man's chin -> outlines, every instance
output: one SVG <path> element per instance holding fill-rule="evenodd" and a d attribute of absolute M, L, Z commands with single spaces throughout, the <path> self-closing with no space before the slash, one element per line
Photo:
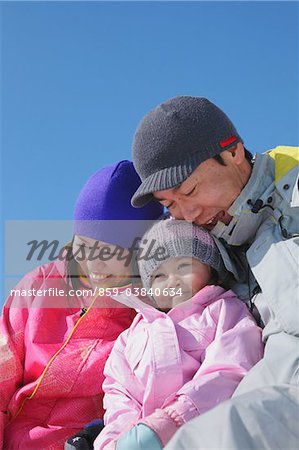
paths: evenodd
<path fill-rule="evenodd" d="M 198 223 L 195 224 L 201 226 L 204 228 L 209 231 L 211 231 L 215 228 L 216 224 L 215 225 L 213 224 L 203 224 L 201 225 Z"/>
<path fill-rule="evenodd" d="M 232 216 L 226 211 L 222 210 L 206 223 L 200 223 L 199 219 L 194 221 L 195 224 L 203 227 L 209 231 L 211 231 L 215 228 L 217 224 L 221 223 L 227 225 L 229 224 L 232 219 Z"/>
<path fill-rule="evenodd" d="M 211 222 L 212 223 L 203 223 L 203 221 L 198 218 L 199 219 L 195 219 L 193 222 L 195 225 L 200 226 L 204 228 L 209 231 L 210 231 L 216 226 L 217 222 L 216 220 Z"/>

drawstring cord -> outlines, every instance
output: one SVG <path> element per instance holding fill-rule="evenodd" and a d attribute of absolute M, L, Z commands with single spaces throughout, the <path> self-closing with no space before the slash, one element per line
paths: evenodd
<path fill-rule="evenodd" d="M 263 202 L 261 199 L 257 199 L 254 204 L 250 198 L 247 202 L 251 207 L 252 205 L 252 210 L 251 208 L 252 213 L 256 214 L 263 209 L 267 207 L 271 208 L 273 212 L 274 211 L 276 210 L 269 204 L 263 204 Z M 298 233 L 288 233 L 288 231 L 283 226 L 282 222 L 284 218 L 282 213 L 278 219 L 278 223 L 280 228 L 281 234 L 284 239 L 288 239 L 296 237 L 298 237 L 299 235 Z"/>
<path fill-rule="evenodd" d="M 257 284 L 254 288 L 252 292 L 251 293 L 250 280 L 250 267 L 248 263 L 247 268 L 247 281 L 249 300 L 249 309 L 259 327 L 263 328 L 264 326 L 261 316 L 257 308 L 256 308 L 254 300 L 257 295 L 257 294 L 262 292 L 260 286 Z"/>
<path fill-rule="evenodd" d="M 271 208 L 274 212 L 274 208 L 269 204 L 264 204 L 262 200 L 261 199 L 257 199 L 254 204 L 250 198 L 247 202 L 248 205 L 252 206 L 252 210 L 251 208 L 252 213 L 256 214 L 261 210 L 267 207 Z"/>
<path fill-rule="evenodd" d="M 247 284 L 248 288 L 249 304 L 249 308 L 252 314 L 254 304 L 252 300 L 251 294 L 250 277 L 250 268 L 248 262 L 247 264 Z"/>
<path fill-rule="evenodd" d="M 288 233 L 288 231 L 283 227 L 282 222 L 284 217 L 281 215 L 278 220 L 279 226 L 280 226 L 280 230 L 282 235 L 285 239 L 290 239 L 296 237 L 298 237 L 299 235 L 298 233 Z"/>
<path fill-rule="evenodd" d="M 15 416 L 10 419 L 6 426 L 7 426 L 19 415 L 23 408 L 26 402 L 31 399 L 35 396 L 44 378 L 50 367 L 53 362 L 57 357 L 64 349 L 69 342 L 74 333 L 79 325 L 83 319 L 88 313 L 94 304 L 96 299 L 97 299 L 98 295 L 96 294 L 93 299 L 90 305 L 87 309 L 83 308 L 82 307 L 82 311 L 78 320 L 71 331 L 69 335 L 64 343 L 59 349 L 51 358 L 48 362 L 45 368 L 40 376 L 40 378 L 36 386 L 30 396 L 24 398 L 23 402 L 22 403 Z"/>

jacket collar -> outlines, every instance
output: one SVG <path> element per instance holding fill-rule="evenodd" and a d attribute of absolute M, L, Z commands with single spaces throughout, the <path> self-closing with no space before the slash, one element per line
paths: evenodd
<path fill-rule="evenodd" d="M 252 173 L 247 183 L 237 198 L 228 211 L 233 216 L 240 216 L 243 211 L 251 211 L 252 207 L 247 203 L 250 199 L 253 204 L 260 198 L 265 204 L 269 196 L 274 189 L 274 172 L 275 168 L 273 159 L 266 153 L 262 154 L 257 154 L 254 163 Z"/>
<path fill-rule="evenodd" d="M 260 209 L 257 213 L 253 213 L 253 206 L 257 200 L 261 200 L 262 205 L 266 205 L 274 189 L 274 160 L 267 154 L 257 154 L 250 179 L 228 211 L 229 214 L 233 217 L 231 221 L 227 226 L 219 221 L 211 233 L 219 239 L 224 239 L 228 244 L 238 246 L 252 241 L 260 225 L 269 213 L 269 208 Z"/>
<path fill-rule="evenodd" d="M 129 307 L 134 309 L 141 314 L 146 321 L 151 322 L 158 318 L 169 316 L 173 321 L 181 320 L 185 317 L 189 316 L 196 312 L 201 308 L 202 309 L 216 299 L 224 296 L 226 291 L 220 286 L 209 285 L 203 288 L 190 299 L 181 303 L 173 308 L 167 313 L 164 312 L 157 309 L 153 306 L 144 302 L 134 295 L 129 296 L 124 292 L 118 295 L 113 296 L 113 299 Z"/>

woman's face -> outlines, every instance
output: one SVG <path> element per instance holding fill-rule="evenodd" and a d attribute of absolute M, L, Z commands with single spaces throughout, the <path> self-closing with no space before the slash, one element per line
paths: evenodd
<path fill-rule="evenodd" d="M 151 286 L 153 293 L 157 292 L 161 295 L 153 295 L 159 308 L 163 310 L 168 310 L 181 303 L 189 299 L 196 293 L 208 284 L 211 278 L 211 272 L 210 267 L 191 257 L 179 257 L 177 258 L 171 259 L 160 265 L 158 269 L 153 273 Z M 169 295 L 163 295 L 163 290 Z M 177 295 L 176 292 L 182 292 Z"/>
<path fill-rule="evenodd" d="M 87 278 L 93 288 L 99 287 L 104 288 L 121 286 L 128 283 L 132 275 L 130 252 L 126 249 L 100 241 L 97 241 L 91 238 L 83 236 L 75 235 L 73 242 L 73 254 L 75 259 L 79 265 L 81 274 Z"/>

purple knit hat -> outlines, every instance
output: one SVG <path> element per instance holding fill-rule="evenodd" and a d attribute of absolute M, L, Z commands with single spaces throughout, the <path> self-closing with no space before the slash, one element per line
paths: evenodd
<path fill-rule="evenodd" d="M 132 196 L 141 183 L 139 176 L 135 170 L 132 162 L 124 160 L 99 170 L 89 178 L 80 193 L 77 199 L 74 212 L 74 234 L 88 237 L 111 244 L 118 245 L 125 248 L 129 248 L 136 237 L 141 237 L 150 224 L 150 221 L 155 220 L 163 214 L 163 208 L 158 202 L 153 201 L 144 207 L 139 209 L 134 208 L 130 202 Z"/>

